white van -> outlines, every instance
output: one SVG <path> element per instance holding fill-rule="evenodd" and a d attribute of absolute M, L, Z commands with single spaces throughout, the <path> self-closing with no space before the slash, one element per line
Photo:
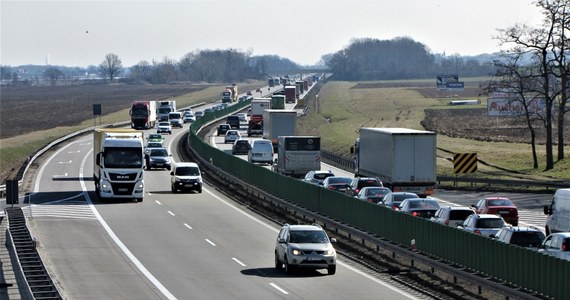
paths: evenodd
<path fill-rule="evenodd" d="M 562 189 L 558 189 L 555 193 L 552 202 L 549 206 L 544 206 L 544 213 L 548 216 L 546 221 L 545 232 L 548 237 L 551 233 L 560 232 L 566 232 L 570 231 L 570 188 L 566 188 Z"/>
<path fill-rule="evenodd" d="M 248 161 L 252 163 L 258 162 L 263 163 L 273 164 L 274 151 L 272 142 L 269 140 L 263 140 L 253 140 L 251 143 L 251 148 L 248 152 Z"/>

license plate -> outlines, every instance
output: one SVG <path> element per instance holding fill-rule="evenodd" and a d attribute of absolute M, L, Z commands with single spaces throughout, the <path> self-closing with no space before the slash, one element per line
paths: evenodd
<path fill-rule="evenodd" d="M 194 184 L 185 184 L 185 187 L 193 187 Z"/>
<path fill-rule="evenodd" d="M 507 211 L 498 211 L 498 214 L 508 214 L 511 212 Z"/>
<path fill-rule="evenodd" d="M 159 163 L 157 164 L 155 165 L 157 166 L 163 166 L 163 164 Z"/>
<path fill-rule="evenodd" d="M 126 188 L 119 188 L 118 191 L 121 192 L 128 192 L 128 189 Z"/>
<path fill-rule="evenodd" d="M 321 259 L 317 257 L 316 257 L 309 257 L 308 260 L 311 261 L 316 261 Z"/>

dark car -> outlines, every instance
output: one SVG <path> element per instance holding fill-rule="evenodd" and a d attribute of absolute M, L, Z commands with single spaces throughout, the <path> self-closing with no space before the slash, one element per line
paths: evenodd
<path fill-rule="evenodd" d="M 418 194 L 407 192 L 392 192 L 384 196 L 382 203 L 378 203 L 380 206 L 380 204 L 385 205 L 385 206 L 394 210 L 397 210 L 402 201 L 408 198 L 419 198 Z"/>
<path fill-rule="evenodd" d="M 351 178 L 349 177 L 332 176 L 324 179 L 323 183 L 323 187 L 327 189 L 342 192 L 344 193 L 345 191 L 349 186 L 351 182 Z"/>
<path fill-rule="evenodd" d="M 537 250 L 542 244 L 546 237 L 543 232 L 539 229 L 533 226 L 527 227 L 516 227 L 506 226 L 499 230 L 495 236 L 497 240 L 505 243 L 512 244 L 522 247 L 528 248 L 533 250 Z"/>
<path fill-rule="evenodd" d="M 421 198 L 407 198 L 400 204 L 399 211 L 409 214 L 413 216 L 424 218 L 430 218 L 434 216 L 436 212 L 440 207 L 437 201 L 429 199 Z"/>
<path fill-rule="evenodd" d="M 503 197 L 487 197 L 479 200 L 476 205 L 472 205 L 472 206 L 478 214 L 495 214 L 499 215 L 508 223 L 514 226 L 518 226 L 518 210 L 514 203 L 510 199 Z"/>
<path fill-rule="evenodd" d="M 231 129 L 230 125 L 228 124 L 220 124 L 217 129 L 217 136 L 224 135 L 225 137 L 226 132 Z"/>
<path fill-rule="evenodd" d="M 355 177 L 357 178 L 353 178 L 351 182 L 349 187 L 345 190 L 345 193 L 350 196 L 354 196 L 358 195 L 358 194 L 363 187 L 364 187 L 372 186 L 383 187 L 383 185 L 381 181 L 377 178 L 371 177 Z"/>
<path fill-rule="evenodd" d="M 231 115 L 226 118 L 226 123 L 233 129 L 239 129 L 240 127 L 240 120 L 239 116 L 235 115 Z"/>
<path fill-rule="evenodd" d="M 359 193 L 355 197 L 360 200 L 376 204 L 382 201 L 385 195 L 391 192 L 392 191 L 388 188 L 384 187 L 374 187 L 370 186 L 372 187 L 365 187 L 361 189 Z"/>
<path fill-rule="evenodd" d="M 251 146 L 248 140 L 246 139 L 239 139 L 235 141 L 232 147 L 232 154 L 236 155 L 237 154 L 248 154 L 248 152 L 251 148 Z"/>

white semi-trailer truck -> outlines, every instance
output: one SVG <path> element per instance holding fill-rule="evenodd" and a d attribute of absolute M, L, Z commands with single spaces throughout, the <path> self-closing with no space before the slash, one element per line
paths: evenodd
<path fill-rule="evenodd" d="M 354 160 L 354 170 L 355 176 L 370 177 L 378 177 L 384 185 L 395 192 L 400 191 L 417 193 L 422 198 L 433 194 L 436 182 L 436 133 L 433 132 L 402 128 L 360 128 L 360 134 L 351 150 Z"/>
<path fill-rule="evenodd" d="M 96 192 L 101 199 L 112 198 L 117 198 L 132 199 L 142 203 L 144 194 L 144 158 L 143 154 L 144 140 L 143 132 L 132 129 L 113 128 L 97 128 L 94 132 L 94 150 L 93 154 L 94 160 L 94 169 L 93 173 Z"/>

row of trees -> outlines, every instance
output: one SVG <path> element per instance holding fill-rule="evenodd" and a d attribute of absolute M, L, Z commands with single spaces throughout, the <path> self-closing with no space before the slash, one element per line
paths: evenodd
<path fill-rule="evenodd" d="M 382 40 L 367 38 L 353 40 L 347 47 L 333 54 L 324 57 L 325 63 L 337 79 L 344 80 L 381 80 L 402 79 L 433 78 L 438 74 L 459 73 L 463 76 L 471 76 L 488 75 L 496 69 L 490 64 L 482 64 L 474 59 L 466 59 L 457 55 L 449 56 L 432 54 L 426 46 L 407 37 L 400 37 L 390 40 Z"/>
<path fill-rule="evenodd" d="M 553 135 L 553 121 L 556 125 L 557 133 L 557 159 L 561 160 L 565 157 L 564 150 L 564 123 L 565 115 L 570 109 L 567 105 L 569 96 L 570 64 L 570 42 L 568 36 L 570 32 L 570 0 L 538 0 L 537 5 L 544 17 L 543 23 L 535 27 L 524 25 L 516 25 L 499 31 L 498 41 L 509 49 L 502 51 L 501 58 L 494 61 L 497 71 L 494 78 L 485 84 L 485 89 L 490 93 L 499 91 L 513 101 L 519 102 L 524 109 L 524 116 L 531 135 L 531 142 L 534 168 L 538 168 L 538 162 L 535 143 L 536 130 L 535 125 L 537 120 L 543 127 L 546 134 L 546 170 L 554 168 L 554 153 L 553 148 L 555 139 Z"/>
<path fill-rule="evenodd" d="M 179 61 L 166 57 L 159 61 L 141 61 L 127 70 L 130 72 L 128 77 L 138 81 L 144 81 L 156 84 L 162 84 L 177 81 L 220 82 L 235 82 L 249 79 L 262 78 L 267 74 L 275 71 L 294 70 L 302 67 L 289 60 L 275 56 L 262 56 L 252 57 L 250 53 L 229 49 L 227 50 L 203 50 L 187 53 Z M 100 65 L 100 72 L 111 80 L 125 70 L 118 56 L 112 53 L 106 55 L 105 59 Z"/>

